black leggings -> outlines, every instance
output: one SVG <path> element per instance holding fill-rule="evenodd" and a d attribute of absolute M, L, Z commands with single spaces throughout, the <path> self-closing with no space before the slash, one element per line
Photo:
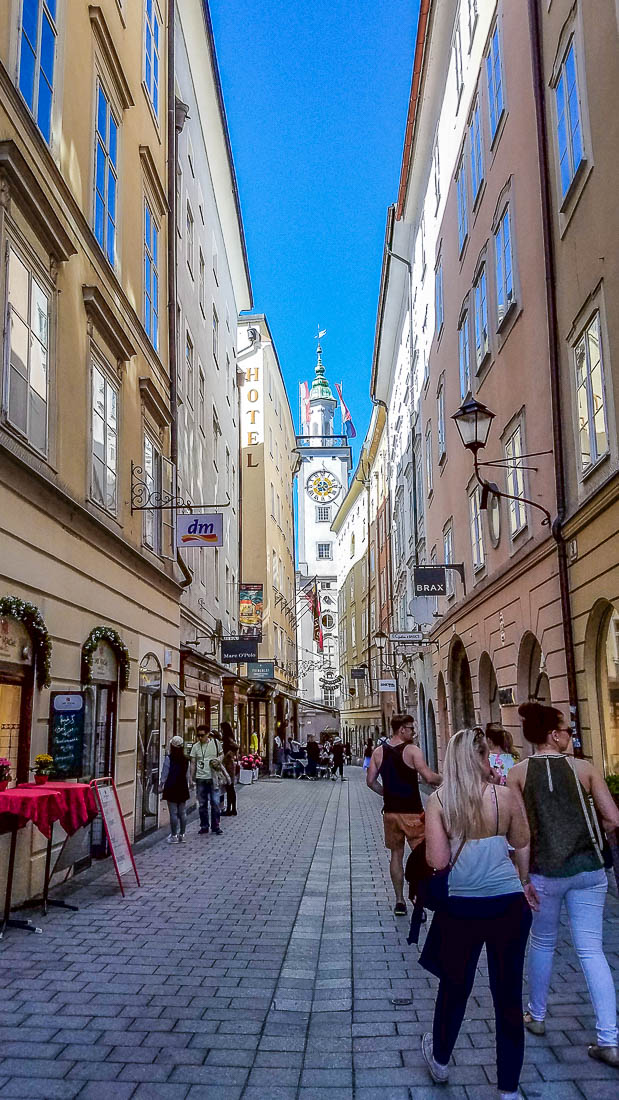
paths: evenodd
<path fill-rule="evenodd" d="M 433 924 L 438 926 L 434 937 L 429 932 L 427 944 L 432 954 L 440 960 L 440 982 L 433 1023 L 433 1055 L 437 1062 L 446 1066 L 453 1051 L 464 1017 L 482 947 L 486 946 L 490 988 L 494 1005 L 496 1029 L 497 1078 L 499 1091 L 513 1092 L 517 1090 L 524 1057 L 524 1037 L 522 991 L 525 950 L 531 924 L 531 913 L 522 893 L 495 898 L 474 898 L 450 899 L 448 912 L 435 915 Z M 435 943 L 428 945 L 432 937 Z"/>
<path fill-rule="evenodd" d="M 227 802 L 226 813 L 235 812 L 237 807 L 236 798 L 236 790 L 234 782 L 233 783 L 226 785 Z"/>

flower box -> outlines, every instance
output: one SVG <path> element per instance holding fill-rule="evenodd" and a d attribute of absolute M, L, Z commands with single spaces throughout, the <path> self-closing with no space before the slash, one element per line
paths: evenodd
<path fill-rule="evenodd" d="M 245 768 L 241 767 L 240 771 L 239 780 L 240 784 L 246 785 L 252 783 L 253 779 L 253 769 L 249 768 Z"/>

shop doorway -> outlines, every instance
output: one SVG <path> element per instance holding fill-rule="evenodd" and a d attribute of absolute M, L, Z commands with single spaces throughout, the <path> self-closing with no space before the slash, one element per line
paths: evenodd
<path fill-rule="evenodd" d="M 432 700 L 428 700 L 427 707 L 427 720 L 426 724 L 427 748 L 427 754 L 426 758 L 427 762 L 432 769 L 438 770 L 437 734 L 434 708 Z"/>
<path fill-rule="evenodd" d="M 1 617 L 0 622 L 0 757 L 9 760 L 12 781 L 26 782 L 29 777 L 30 732 L 32 707 L 33 682 L 32 645 L 29 634 L 23 624 L 11 617 Z"/>
<path fill-rule="evenodd" d="M 82 772 L 84 779 L 115 777 L 115 763 L 118 685 L 118 666 L 116 657 L 110 645 L 102 640 L 92 655 L 92 683 L 84 687 L 84 743 Z M 106 856 L 108 851 L 102 819 L 99 815 L 91 826 L 91 856 L 98 859 Z"/>
<path fill-rule="evenodd" d="M 613 607 L 603 620 L 597 657 L 598 696 L 603 737 L 602 742 L 604 765 L 607 774 L 619 773 L 619 613 Z"/>
<path fill-rule="evenodd" d="M 156 829 L 158 824 L 160 749 L 161 693 L 162 676 L 160 664 L 154 654 L 149 654 L 141 661 L 139 675 L 138 731 L 137 736 L 135 836 L 142 836 Z"/>
<path fill-rule="evenodd" d="M 479 690 L 480 719 L 483 727 L 490 722 L 501 723 L 501 711 L 498 698 L 498 684 L 495 670 L 488 652 L 483 652 L 479 662 L 479 670 L 478 674 Z"/>
<path fill-rule="evenodd" d="M 450 657 L 448 678 L 451 686 L 452 702 L 453 727 L 455 731 L 475 725 L 475 716 L 471 676 L 469 662 L 464 645 L 460 639 L 456 637 L 453 642 Z"/>

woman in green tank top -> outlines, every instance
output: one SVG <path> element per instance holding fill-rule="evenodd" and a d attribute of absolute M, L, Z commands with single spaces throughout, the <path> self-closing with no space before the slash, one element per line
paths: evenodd
<path fill-rule="evenodd" d="M 549 986 L 562 906 L 565 902 L 573 942 L 586 979 L 596 1017 L 597 1043 L 588 1047 L 589 1056 L 619 1068 L 616 998 L 612 976 L 602 945 L 603 916 L 607 885 L 597 813 L 606 832 L 619 827 L 619 813 L 601 774 L 589 762 L 568 755 L 572 732 L 560 710 L 532 702 L 520 705 L 524 736 L 534 747 L 533 755 L 510 770 L 506 784 L 523 798 L 531 834 L 530 846 L 514 853 L 528 901 L 534 911 L 529 954 L 529 1003 L 524 1025 L 534 1034 L 543 1036 Z"/>

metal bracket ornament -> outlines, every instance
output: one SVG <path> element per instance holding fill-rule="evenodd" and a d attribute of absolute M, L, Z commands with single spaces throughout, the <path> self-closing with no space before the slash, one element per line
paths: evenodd
<path fill-rule="evenodd" d="M 191 512 L 209 509 L 221 509 L 230 506 L 231 500 L 229 493 L 226 493 L 226 503 L 219 503 L 197 504 L 188 499 L 161 490 L 157 491 L 150 490 L 143 467 L 136 465 L 131 461 L 131 514 L 137 511 L 162 511 L 168 509 Z"/>

